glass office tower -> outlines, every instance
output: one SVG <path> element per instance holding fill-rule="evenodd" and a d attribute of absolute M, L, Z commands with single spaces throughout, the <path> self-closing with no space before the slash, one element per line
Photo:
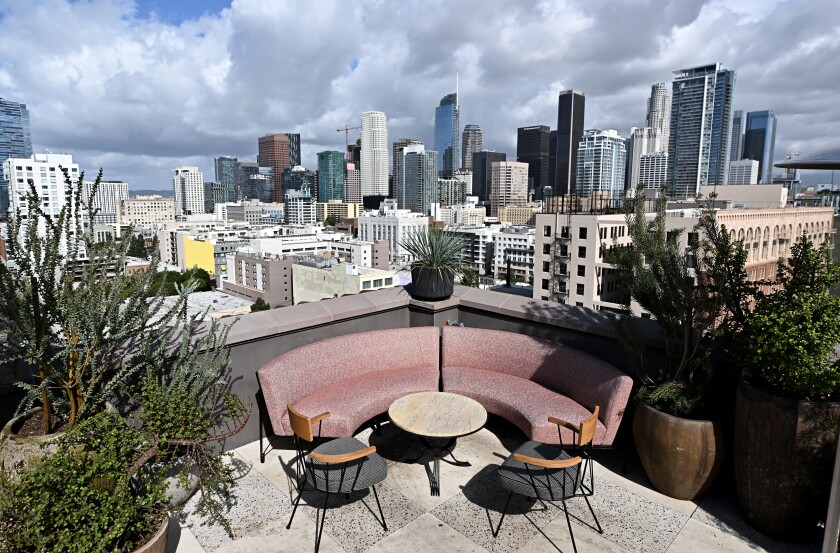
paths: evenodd
<path fill-rule="evenodd" d="M 434 129 L 435 149 L 438 153 L 438 168 L 440 176 L 447 178 L 452 178 L 456 169 L 461 168 L 460 146 L 459 142 L 460 136 L 460 128 L 459 109 L 457 97 L 457 93 L 452 93 L 443 97 L 435 111 L 435 124 Z"/>
<path fill-rule="evenodd" d="M 9 158 L 30 158 L 33 154 L 29 113 L 25 104 L 6 100 L 0 97 L 0 214 L 5 215 L 9 207 L 9 183 L 3 173 L 3 161 Z"/>
<path fill-rule="evenodd" d="M 759 176 L 759 183 L 768 184 L 773 183 L 773 166 L 777 120 L 772 110 L 766 110 L 747 113 L 746 128 L 742 158 L 759 162 L 758 172 Z"/>

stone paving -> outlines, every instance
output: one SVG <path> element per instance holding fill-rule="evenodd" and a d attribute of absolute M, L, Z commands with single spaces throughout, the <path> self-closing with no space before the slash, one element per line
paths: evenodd
<path fill-rule="evenodd" d="M 441 463 L 441 496 L 431 497 L 428 476 L 432 464 L 428 455 L 411 464 L 404 461 L 423 452 L 419 440 L 386 423 L 379 436 L 366 429 L 356 437 L 374 446 L 388 462 L 388 478 L 377 488 L 388 527 L 387 533 L 377 521 L 378 513 L 373 496 L 368 491 L 331 499 L 321 546 L 323 553 L 445 552 L 454 553 L 572 552 L 572 546 L 563 509 L 515 496 L 498 538 L 492 536 L 490 524 L 497 525 L 507 495 L 496 482 L 495 469 L 525 438 L 507 422 L 492 418 L 484 430 L 459 440 L 453 455 L 472 464 L 470 468 Z M 627 476 L 620 473 L 620 459 L 609 451 L 596 452 L 595 494 L 591 502 L 605 533 L 599 535 L 582 498 L 568 501 L 578 551 L 664 553 L 712 551 L 817 552 L 819 544 L 794 545 L 773 540 L 751 529 L 741 517 L 731 485 L 719 484 L 696 503 L 669 498 L 653 490 L 637 463 L 631 462 Z M 233 460 L 240 478 L 229 514 L 235 536 L 231 539 L 219 525 L 208 524 L 190 513 L 199 498 L 195 497 L 186 504 L 180 529 L 173 524 L 168 550 L 179 553 L 212 552 L 295 552 L 314 550 L 315 507 L 323 495 L 306 493 L 290 530 L 285 529 L 290 514 L 294 450 L 271 450 L 261 465 L 257 441 L 235 450 Z"/>

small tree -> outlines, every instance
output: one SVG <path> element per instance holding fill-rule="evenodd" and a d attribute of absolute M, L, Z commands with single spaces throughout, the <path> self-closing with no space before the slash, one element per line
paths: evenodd
<path fill-rule="evenodd" d="M 145 259 L 148 255 L 145 245 L 145 241 L 141 234 L 133 234 L 129 241 L 129 246 L 127 252 L 128 256 Z"/>
<path fill-rule="evenodd" d="M 334 226 L 339 222 L 339 220 L 337 216 L 333 214 L 334 215 L 329 215 L 324 221 L 324 225 L 325 227 Z"/>
<path fill-rule="evenodd" d="M 252 313 L 253 312 L 268 310 L 270 309 L 270 305 L 263 300 L 263 298 L 258 298 L 252 305 L 250 309 Z"/>

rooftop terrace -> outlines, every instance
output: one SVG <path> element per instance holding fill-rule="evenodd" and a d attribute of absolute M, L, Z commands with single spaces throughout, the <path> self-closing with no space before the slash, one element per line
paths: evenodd
<path fill-rule="evenodd" d="M 526 438 L 516 427 L 501 418 L 491 417 L 483 430 L 458 440 L 454 455 L 471 463 L 470 468 L 441 463 L 441 496 L 431 497 L 429 485 L 430 455 L 407 463 L 422 452 L 421 442 L 386 422 L 379 436 L 364 428 L 356 437 L 375 446 L 388 463 L 388 476 L 378 490 L 389 529 L 386 533 L 373 517 L 377 507 L 367 490 L 347 500 L 331 499 L 321 550 L 325 552 L 444 551 L 475 552 L 572 551 L 563 509 L 516 497 L 498 537 L 492 538 L 491 522 L 497 525 L 507 494 L 497 483 L 494 469 Z M 556 340 L 596 355 L 633 375 L 632 361 L 615 339 L 613 324 L 604 313 L 512 295 L 458 286 L 452 299 L 432 304 L 412 300 L 401 287 L 245 315 L 233 328 L 228 339 L 235 378 L 234 392 L 252 402 L 257 390 L 255 371 L 267 361 L 298 346 L 327 338 L 366 330 L 434 325 L 442 326 L 446 320 L 457 320 L 469 326 L 506 330 Z M 711 490 L 695 502 L 676 500 L 654 491 L 632 450 L 630 431 L 631 412 L 625 414 L 618 441 L 629 452 L 629 471 L 622 475 L 620 456 L 611 451 L 595 451 L 595 493 L 591 502 L 605 533 L 598 536 L 581 497 L 568 502 L 579 551 L 818 551 L 821 537 L 815 536 L 812 544 L 797 545 L 775 541 L 750 528 L 740 513 L 731 474 L 726 469 Z M 292 462 L 296 454 L 290 442 L 277 441 L 262 465 L 259 460 L 257 416 L 253 416 L 244 430 L 226 441 L 225 448 L 232 452 L 239 483 L 229 515 L 235 533 L 231 540 L 220 526 L 206 525 L 197 516 L 188 516 L 180 528 L 173 521 L 169 551 L 309 551 L 314 547 L 315 505 L 323 496 L 306 494 L 291 529 L 284 528 L 291 513 Z M 657 347 L 655 326 L 651 321 L 638 320 L 655 356 Z M 186 514 L 195 506 L 195 497 L 187 504 Z"/>

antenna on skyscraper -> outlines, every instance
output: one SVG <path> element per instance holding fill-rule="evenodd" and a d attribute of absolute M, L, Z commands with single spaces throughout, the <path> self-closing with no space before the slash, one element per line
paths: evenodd
<path fill-rule="evenodd" d="M 456 109 L 460 109 L 459 85 L 459 72 L 456 71 Z"/>

